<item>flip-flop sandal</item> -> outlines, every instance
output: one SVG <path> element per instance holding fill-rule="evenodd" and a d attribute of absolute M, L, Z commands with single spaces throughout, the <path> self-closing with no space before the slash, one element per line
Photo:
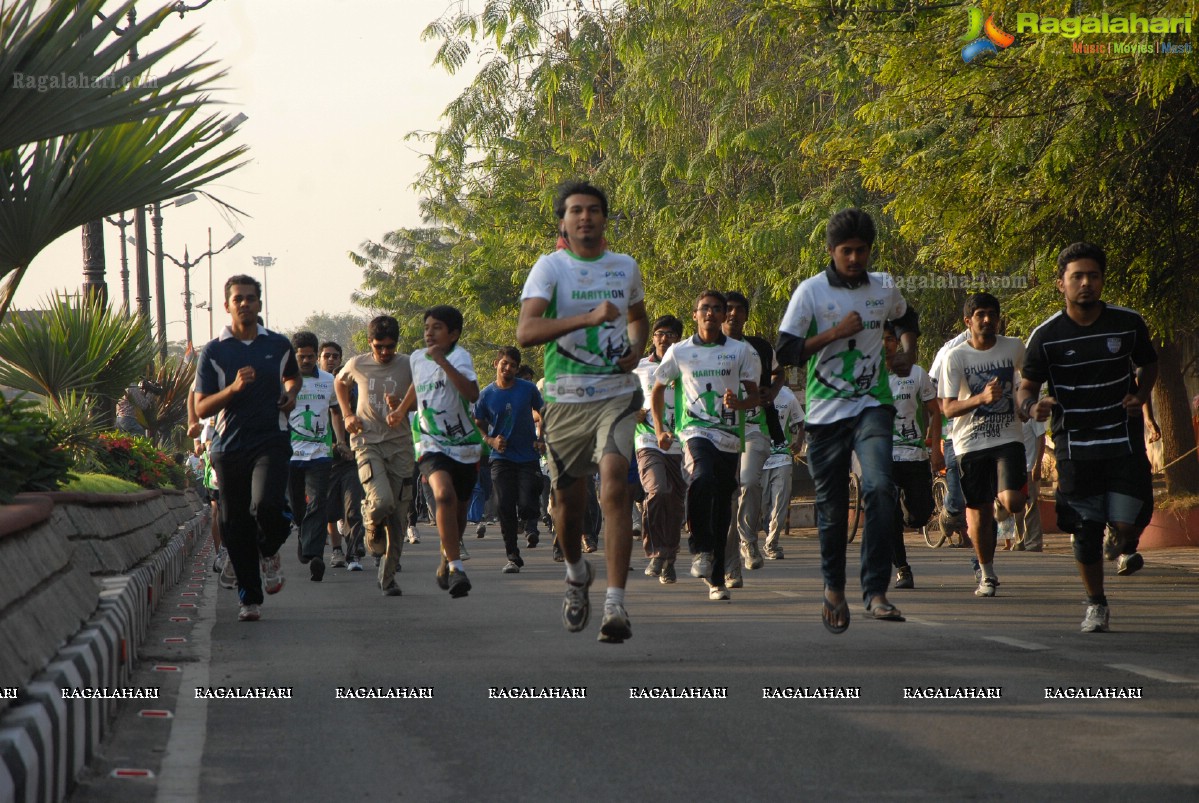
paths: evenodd
<path fill-rule="evenodd" d="M 825 628 L 832 634 L 842 634 L 848 629 L 850 622 L 850 611 L 847 602 L 843 599 L 839 604 L 835 605 L 826 598 L 823 598 L 822 621 Z M 833 625 L 833 619 L 835 617 L 843 617 L 843 625 Z"/>
<path fill-rule="evenodd" d="M 896 621 L 901 622 L 906 621 L 899 609 L 889 603 L 884 603 L 877 605 L 867 605 L 866 610 L 874 619 L 882 621 Z"/>

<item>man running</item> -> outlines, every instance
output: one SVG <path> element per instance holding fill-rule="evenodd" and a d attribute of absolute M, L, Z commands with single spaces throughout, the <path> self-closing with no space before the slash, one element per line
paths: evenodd
<path fill-rule="evenodd" d="M 291 523 L 284 510 L 291 447 L 286 416 L 293 409 L 301 384 L 298 366 L 289 340 L 257 323 L 262 304 L 260 283 L 248 275 L 234 275 L 225 283 L 225 308 L 230 316 L 230 325 L 204 347 L 197 370 L 195 409 L 199 418 L 216 416 L 216 435 L 209 449 L 221 492 L 219 503 L 222 535 L 239 586 L 239 621 L 258 621 L 264 588 L 267 594 L 277 593 L 284 585 L 279 551 L 290 532 Z"/>
<path fill-rule="evenodd" d="M 1105 523 L 1113 524 L 1119 544 L 1118 575 L 1133 574 L 1145 565 L 1136 549 L 1139 536 L 1152 514 L 1152 475 L 1145 448 L 1143 406 L 1148 403 L 1158 374 L 1157 357 L 1144 320 L 1137 312 L 1101 301 L 1107 257 L 1101 247 L 1080 241 L 1069 246 L 1059 254 L 1057 288 L 1065 298 L 1065 307 L 1036 328 L 1029 339 L 1018 401 L 1022 413 L 1039 421 L 1049 420 L 1058 471 L 1057 507 L 1059 527 L 1072 534 L 1073 552 L 1087 596 L 1082 632 L 1107 632 L 1110 616 L 1104 588 L 1103 547 Z M 1037 400 L 1041 385 L 1047 381 L 1049 396 Z"/>
<path fill-rule="evenodd" d="M 609 210 L 605 193 L 590 184 L 579 182 L 562 186 L 553 207 L 566 248 L 540 257 L 524 285 L 516 339 L 524 347 L 546 344 L 544 430 L 553 495 L 555 526 L 567 567 L 567 590 L 563 606 L 563 624 L 569 632 L 581 631 L 589 620 L 588 592 L 594 572 L 581 554 L 583 519 L 586 507 L 585 478 L 598 468 L 601 476 L 600 498 L 604 516 L 608 584 L 599 641 L 619 644 L 633 635 L 624 602 L 632 539 L 628 470 L 633 454 L 636 413 L 641 407 L 641 392 L 633 372 L 645 348 L 647 328 L 641 272 L 632 257 L 607 250 L 604 235 Z"/>

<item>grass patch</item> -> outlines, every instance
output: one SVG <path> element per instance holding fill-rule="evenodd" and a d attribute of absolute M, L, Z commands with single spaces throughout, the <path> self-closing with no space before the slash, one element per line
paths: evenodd
<path fill-rule="evenodd" d="M 93 493 L 136 493 L 146 490 L 135 483 L 109 475 L 94 473 L 79 473 L 76 479 L 62 486 L 62 491 Z"/>
<path fill-rule="evenodd" d="M 1189 495 L 1178 494 L 1159 497 L 1154 500 L 1154 505 L 1157 510 L 1182 512 L 1191 509 L 1199 507 L 1199 495 Z"/>

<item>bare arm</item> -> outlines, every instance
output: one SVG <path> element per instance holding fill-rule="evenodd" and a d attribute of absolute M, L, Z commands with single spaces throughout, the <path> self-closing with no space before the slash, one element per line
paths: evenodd
<path fill-rule="evenodd" d="M 946 416 L 950 418 L 958 417 L 984 405 L 996 402 L 1002 397 L 1003 393 L 997 377 L 993 377 L 984 387 L 982 391 L 963 400 L 942 397 L 942 406 Z"/>
<path fill-rule="evenodd" d="M 661 423 L 664 419 L 665 405 L 665 393 L 668 385 L 656 381 L 651 391 L 651 407 L 653 414 L 654 425 L 659 447 L 663 450 L 668 450 L 674 438 L 674 434 L 666 431 Z"/>
<path fill-rule="evenodd" d="M 199 418 L 207 418 L 215 415 L 228 406 L 235 396 L 256 380 L 256 374 L 253 367 L 245 366 L 239 370 L 233 382 L 216 393 L 210 394 L 195 393 L 195 412 Z"/>

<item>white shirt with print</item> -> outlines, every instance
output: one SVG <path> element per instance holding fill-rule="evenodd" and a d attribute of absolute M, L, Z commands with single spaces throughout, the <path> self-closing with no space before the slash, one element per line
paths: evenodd
<path fill-rule="evenodd" d="M 929 424 L 926 403 L 937 397 L 936 388 L 928 373 L 920 365 L 912 365 L 909 375 L 905 377 L 890 373 L 889 381 L 896 413 L 893 425 L 893 443 L 892 458 L 896 461 L 925 461 L 930 458 L 925 441 Z"/>
<path fill-rule="evenodd" d="M 301 375 L 302 385 L 297 397 L 295 407 L 289 415 L 289 424 L 293 454 L 292 460 L 305 461 L 332 457 L 332 434 L 330 430 L 330 407 L 338 406 L 334 389 L 335 376 L 318 368 L 315 376 Z"/>
<path fill-rule="evenodd" d="M 566 248 L 538 258 L 526 281 L 520 300 L 539 298 L 549 302 L 544 318 L 561 319 L 588 313 L 605 301 L 609 301 L 621 311 L 616 320 L 570 332 L 547 344 L 545 356 L 545 379 L 543 397 L 546 402 L 577 403 L 609 399 L 633 393 L 639 385 L 635 376 L 620 369 L 617 361 L 630 351 L 627 329 L 629 307 L 644 300 L 642 277 L 637 263 L 627 255 L 608 251 L 594 259 L 579 258 Z"/>
<path fill-rule="evenodd" d="M 655 376 L 656 381 L 665 384 L 675 383 L 678 438 L 683 441 L 696 437 L 708 438 L 720 451 L 737 452 L 742 451 L 744 436 L 744 413 L 726 407 L 723 402 L 725 392 L 731 389 L 738 398 L 746 396 L 742 381 L 757 382 L 761 373 L 760 360 L 755 350 L 747 344 L 721 335 L 719 342 L 703 343 L 697 336 L 673 345 L 660 363 Z"/>
<path fill-rule="evenodd" d="M 788 386 L 782 386 L 775 399 L 774 404 L 785 439 L 780 442 L 772 442 L 771 453 L 764 463 L 762 469 L 764 471 L 793 464 L 791 448 L 794 441 L 795 429 L 804 423 L 802 405 Z"/>
<path fill-rule="evenodd" d="M 641 360 L 634 372 L 638 379 L 643 393 L 643 409 L 646 414 L 646 420 L 636 426 L 635 445 L 636 450 L 645 449 L 660 451 L 653 419 L 651 395 L 659 362 L 646 357 Z M 674 435 L 676 427 L 675 393 L 673 388 L 668 388 L 664 396 L 664 429 Z M 677 436 L 666 453 L 681 455 L 683 450 Z"/>
<path fill-rule="evenodd" d="M 891 404 L 882 341 L 883 321 L 898 319 L 908 310 L 906 302 L 889 274 L 868 272 L 868 281 L 854 288 L 830 285 L 827 269 L 801 282 L 792 295 L 779 330 L 792 336 L 806 339 L 833 328 L 851 312 L 859 313 L 864 327 L 862 331 L 827 344 L 807 360 L 806 396 L 808 425 L 823 425 L 854 417 L 870 407 Z"/>
<path fill-rule="evenodd" d="M 459 462 L 473 464 L 480 460 L 482 452 L 482 437 L 474 421 L 470 404 L 449 380 L 444 370 L 428 356 L 428 349 L 420 349 L 410 354 L 410 365 L 417 399 L 415 436 L 420 440 L 416 447 L 421 457 L 437 451 Z M 446 356 L 449 363 L 469 381 L 478 381 L 471 355 L 462 347 L 455 345 Z"/>
<path fill-rule="evenodd" d="M 1003 394 L 997 402 L 984 405 L 954 419 L 953 443 L 955 454 L 960 456 L 967 453 L 1023 440 L 1022 427 L 1016 412 L 1015 391 L 1023 364 L 1024 344 L 1017 338 L 997 336 L 995 345 L 989 349 L 977 350 L 968 339 L 950 351 L 945 359 L 941 375 L 937 383 L 938 395 L 942 398 L 965 400 L 981 392 L 992 378 L 998 377 Z"/>

